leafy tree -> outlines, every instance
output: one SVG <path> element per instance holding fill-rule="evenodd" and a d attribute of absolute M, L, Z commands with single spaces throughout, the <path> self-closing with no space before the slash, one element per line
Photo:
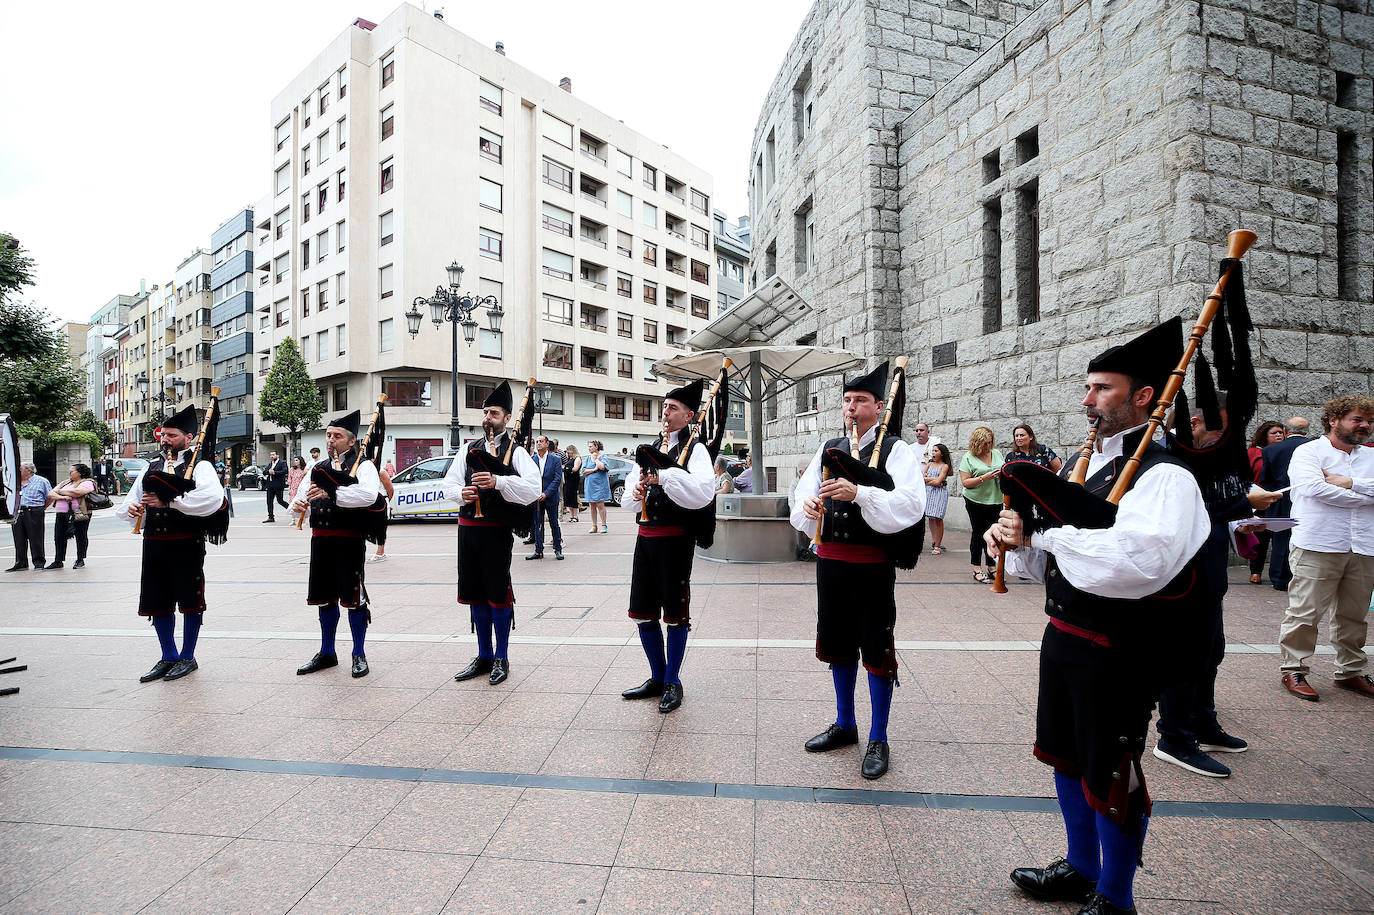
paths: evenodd
<path fill-rule="evenodd" d="M 286 428 L 290 434 L 288 453 L 299 452 L 299 433 L 319 428 L 324 406 L 317 387 L 310 374 L 293 337 L 288 337 L 283 340 L 258 398 L 259 415 L 264 420 Z"/>
<path fill-rule="evenodd" d="M 102 453 L 111 448 L 115 441 L 115 434 L 109 425 L 95 416 L 94 412 L 88 409 L 83 411 L 78 417 L 73 425 L 73 429 L 94 433 L 97 437 L 99 444 Z"/>
<path fill-rule="evenodd" d="M 72 365 L 65 336 L 58 330 L 52 317 L 32 303 L 21 303 L 16 299 L 22 288 L 34 284 L 34 264 L 16 238 L 0 232 L 0 412 L 9 412 L 16 422 L 32 424 L 48 430 L 54 429 L 67 419 L 80 402 L 84 393 L 84 379 L 80 370 Z"/>

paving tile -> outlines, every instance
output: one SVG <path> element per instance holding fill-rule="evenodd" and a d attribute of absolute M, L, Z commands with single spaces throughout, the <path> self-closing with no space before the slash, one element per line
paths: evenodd
<path fill-rule="evenodd" d="M 346 847 L 293 842 L 238 839 L 221 848 L 216 854 L 140 911 L 149 915 L 203 911 L 252 915 L 265 912 L 285 912 L 304 896 L 347 851 Z"/>
<path fill-rule="evenodd" d="M 604 675 L 604 668 L 580 666 L 552 666 L 546 663 L 534 668 L 516 687 L 516 693 L 536 693 L 587 694 L 592 692 Z"/>
<path fill-rule="evenodd" d="M 31 820 L 64 825 L 127 828 L 214 778 L 216 773 L 200 770 L 98 763 L 46 762 L 6 782 L 4 788 L 7 798 L 6 815 L 17 820 Z"/>
<path fill-rule="evenodd" d="M 437 767 L 447 769 L 515 773 L 537 773 L 564 734 L 562 729 L 499 726 L 492 724 L 483 724 L 473 728 L 453 752 L 443 758 Z"/>
<path fill-rule="evenodd" d="M 876 807 L 841 804 L 802 804 L 758 800 L 755 821 L 755 873 L 761 876 L 792 877 L 885 883 L 897 883 L 897 873 L 892 852 Z"/>
<path fill-rule="evenodd" d="M 348 778 L 318 778 L 280 805 L 246 832 L 244 837 L 333 845 L 355 845 L 415 787 L 412 783 Z"/>
<path fill-rule="evenodd" d="M 370 913 L 394 913 L 398 915 L 441 911 L 476 858 L 472 857 L 386 849 L 352 848 L 291 910 L 292 915 L 334 915 L 363 908 Z"/>
<path fill-rule="evenodd" d="M 603 867 L 491 858 L 480 858 L 471 867 L 443 911 L 447 915 L 507 915 L 512 912 L 595 912 L 599 904 L 609 871 Z"/>
<path fill-rule="evenodd" d="M 1284 822 L 1276 824 L 1282 831 L 1293 837 L 1320 858 L 1340 871 L 1367 893 L 1374 897 L 1374 823 L 1344 823 Z"/>
<path fill-rule="evenodd" d="M 587 698 L 582 694 L 541 693 L 512 693 L 496 708 L 486 721 L 508 727 L 556 728 L 563 729 L 569 727 Z"/>
<path fill-rule="evenodd" d="M 1016 836 L 1006 815 L 998 812 L 884 807 L 880 809 L 882 823 L 895 858 L 901 882 L 909 886 L 987 887 L 990 875 L 1005 875 L 1028 860 L 1029 851 Z"/>
<path fill-rule="evenodd" d="M 659 737 L 645 772 L 645 778 L 663 780 L 752 784 L 756 777 L 754 737 L 736 734 L 686 733 L 671 733 L 665 730 Z"/>
<path fill-rule="evenodd" d="M 31 887 L 58 872 L 68 865 L 101 847 L 119 834 L 111 830 L 28 823 L 9 823 L 0 828 L 0 860 L 5 864 L 0 870 L 0 905 Z"/>
<path fill-rule="evenodd" d="M 635 795 L 540 789 L 526 789 L 485 848 L 484 856 L 607 866 L 613 864 L 635 802 Z"/>
<path fill-rule="evenodd" d="M 721 873 L 751 874 L 754 867 L 755 801 L 741 799 L 672 797 L 641 795 L 637 799 L 616 860 L 616 866 L 676 870 L 691 870 Z"/>
<path fill-rule="evenodd" d="M 543 774 L 622 778 L 643 778 L 654 748 L 658 735 L 648 731 L 592 731 L 570 730 L 564 733 L 539 770 Z M 645 708 L 644 714 L 660 715 L 656 709 Z"/>
<path fill-rule="evenodd" d="M 471 731 L 473 726 L 430 722 L 394 721 L 344 758 L 344 762 L 389 766 L 429 768 L 435 767 L 447 756 L 454 752 Z"/>
<path fill-rule="evenodd" d="M 423 699 L 411 708 L 397 720 L 477 725 L 487 720 L 491 712 L 507 699 L 507 694 L 494 691 L 484 691 L 458 690 L 456 682 L 451 689 L 448 682 Z"/>
<path fill-rule="evenodd" d="M 389 722 L 378 720 L 331 718 L 263 718 L 265 724 L 279 729 L 279 734 L 258 748 L 255 755 L 262 759 L 338 762 L 342 760 L 384 729 Z M 279 708 L 279 713 L 293 710 Z"/>
<path fill-rule="evenodd" d="M 658 731 L 682 716 L 692 716 L 690 720 L 695 722 L 708 713 L 702 705 L 708 700 L 695 700 L 691 703 L 686 703 L 671 715 L 648 714 L 651 704 L 647 701 L 626 701 L 617 692 L 612 694 L 592 693 L 569 726 L 574 729 Z M 752 721 L 748 732 L 753 733 Z"/>
<path fill-rule="evenodd" d="M 907 898 L 910 910 L 915 915 L 938 912 L 942 915 L 1026 915 L 1031 912 L 1040 915 L 1070 915 L 1082 907 L 1077 905 L 1043 903 L 1029 900 L 1008 881 L 989 888 L 960 888 L 954 891 L 947 887 L 907 887 Z M 1153 913 L 1153 908 L 1145 910 Z"/>
<path fill-rule="evenodd" d="M 480 854 L 513 807 L 522 789 L 504 787 L 430 783 L 422 783 L 415 786 L 358 844 L 368 847 L 472 855 Z"/>
<path fill-rule="evenodd" d="M 139 821 L 135 826 L 146 830 L 237 837 L 317 780 L 311 776 L 233 771 L 221 771 L 205 783 Z"/>
<path fill-rule="evenodd" d="M 790 878 L 756 877 L 754 883 L 753 912 L 757 915 L 791 915 L 798 912 L 805 912 L 809 915 L 851 915 L 856 912 L 891 913 L 908 911 L 905 889 L 899 885 L 860 883 Z"/>
<path fill-rule="evenodd" d="M 598 915 L 618 915 L 622 913 L 674 915 L 720 915 L 749 911 L 753 901 L 753 881 L 750 877 L 716 873 L 652 870 L 618 867 L 610 872 Z"/>

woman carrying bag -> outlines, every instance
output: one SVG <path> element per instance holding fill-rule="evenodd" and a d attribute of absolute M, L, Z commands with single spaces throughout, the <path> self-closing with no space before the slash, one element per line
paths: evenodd
<path fill-rule="evenodd" d="M 601 528 L 600 533 L 607 534 L 605 502 L 610 500 L 611 496 L 607 466 L 602 459 L 603 447 L 599 440 L 593 440 L 588 443 L 589 453 L 580 471 L 584 479 L 585 496 L 590 508 L 592 520 L 592 527 L 589 533 L 597 534 L 597 522 L 600 517 Z"/>
<path fill-rule="evenodd" d="M 88 544 L 88 535 L 90 516 L 86 502 L 87 497 L 96 490 L 90 467 L 82 462 L 70 467 L 68 480 L 51 491 L 48 498 L 56 514 L 54 559 L 44 569 L 63 569 L 68 540 L 75 536 L 77 548 L 77 559 L 72 568 L 84 568 Z"/>

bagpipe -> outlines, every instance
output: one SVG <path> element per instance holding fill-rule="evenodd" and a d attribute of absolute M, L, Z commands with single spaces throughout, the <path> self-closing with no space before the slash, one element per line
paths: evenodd
<path fill-rule="evenodd" d="M 496 476 L 518 475 L 518 470 L 512 465 L 516 447 L 522 447 L 529 453 L 533 422 L 534 404 L 531 396 L 536 386 L 536 378 L 530 377 L 514 423 L 509 432 L 507 446 L 499 453 L 493 453 L 488 449 L 495 438 L 489 435 L 487 439 L 488 447 L 467 448 L 465 459 L 467 468 L 473 473 L 486 473 Z M 491 521 L 504 525 L 523 538 L 529 534 L 532 517 L 531 505 L 507 502 L 495 489 L 485 496 L 485 512 L 483 491 L 479 487 L 474 505 L 474 518 Z"/>
<path fill-rule="evenodd" d="M 869 486 L 891 492 L 895 487 L 895 482 L 889 473 L 880 468 L 884 443 L 890 433 L 900 439 L 906 396 L 905 377 L 909 357 L 899 356 L 894 361 L 894 371 L 871 453 L 867 463 L 860 458 L 860 435 L 856 424 L 851 423 L 849 429 L 849 448 L 832 447 L 824 449 L 821 456 L 822 481 L 833 479 L 845 479 L 859 486 Z M 923 527 L 920 523 L 895 534 L 883 535 L 884 549 L 900 568 L 910 569 L 915 567 L 923 537 Z M 834 500 L 826 500 L 812 540 L 816 547 L 823 542 L 825 520 Z"/>
<path fill-rule="evenodd" d="M 175 499 L 196 488 L 194 471 L 202 453 L 207 455 L 207 460 L 213 462 L 216 448 L 219 417 L 218 387 L 212 387 L 210 400 L 189 458 L 182 473 L 170 472 L 166 469 L 147 469 L 139 479 L 145 493 L 153 493 L 169 508 Z M 223 498 L 220 508 L 210 515 L 201 519 L 201 528 L 208 541 L 217 545 L 226 541 L 229 524 L 229 504 L 227 495 Z M 173 458 L 170 449 L 163 445 L 164 468 L 170 466 Z M 136 535 L 141 533 L 144 513 L 136 518 L 132 533 Z"/>
<path fill-rule="evenodd" d="M 719 454 L 726 429 L 729 401 L 728 372 L 734 361 L 726 356 L 709 392 L 685 429 L 681 447 L 675 460 L 664 451 L 669 431 L 666 422 L 655 444 L 641 444 L 636 448 L 634 457 L 642 476 L 675 467 L 686 469 L 694 444 L 699 441 L 704 444 L 713 463 Z M 685 512 L 690 516 L 689 530 L 700 548 L 707 549 L 714 543 L 715 517 L 715 498 L 702 509 L 691 511 L 676 508 L 676 513 Z M 673 512 L 672 504 L 659 484 L 647 487 L 641 505 L 640 521 L 650 521 L 650 504 Z"/>
<path fill-rule="evenodd" d="M 340 467 L 335 468 L 329 460 L 321 461 L 312 466 L 306 484 L 315 486 L 327 493 L 331 500 L 335 498 L 337 489 L 357 483 L 358 470 L 363 462 L 369 460 L 380 467 L 382 447 L 385 440 L 385 423 L 384 406 L 389 396 L 382 392 L 378 397 L 375 411 L 367 432 L 357 444 L 353 460 L 349 462 L 346 453 Z M 374 543 L 379 542 L 387 526 L 387 504 L 385 494 L 380 492 L 373 504 L 361 511 L 365 512 L 363 528 L 364 536 Z M 297 530 L 303 529 L 307 511 L 302 511 L 297 518 Z"/>
<path fill-rule="evenodd" d="M 1233 468 L 1248 468 L 1243 430 L 1257 408 L 1258 389 L 1248 341 L 1252 325 L 1245 299 L 1241 259 L 1258 238 L 1252 231 L 1236 230 L 1229 234 L 1227 255 L 1220 264 L 1219 277 L 1187 339 L 1181 358 L 1168 376 L 1135 451 L 1127 459 L 1105 498 L 1083 486 L 1098 429 L 1093 425 L 1068 479 L 1029 461 L 1012 461 L 1002 467 L 1003 504 L 1021 516 L 1026 534 L 1061 526 L 1095 529 L 1109 528 L 1115 521 L 1119 502 L 1130 488 L 1157 431 L 1163 426 L 1175 400 L 1179 399 L 1174 436 L 1165 435 L 1165 446 L 1172 455 L 1187 464 L 1205 490 L 1210 479 L 1231 473 Z M 1209 429 L 1224 428 L 1215 387 L 1228 390 L 1228 415 L 1221 438 L 1205 447 L 1194 447 L 1186 396 L 1182 392 L 1187 371 L 1196 354 L 1199 360 L 1194 373 L 1198 403 Z M 1211 345 L 1218 378 L 1214 384 L 1206 358 L 1197 351 L 1209 328 L 1214 328 Z M 1005 549 L 1000 552 L 992 590 L 1005 593 Z"/>

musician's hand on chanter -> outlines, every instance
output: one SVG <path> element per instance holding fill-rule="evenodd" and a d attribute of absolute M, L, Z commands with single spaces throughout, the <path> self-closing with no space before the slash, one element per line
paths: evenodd
<path fill-rule="evenodd" d="M 820 487 L 819 494 L 821 499 L 829 498 L 840 501 L 855 501 L 857 494 L 857 484 L 850 480 L 839 478 L 831 478 L 823 482 Z"/>
<path fill-rule="evenodd" d="M 495 487 L 495 478 L 490 472 L 478 472 L 473 474 L 471 481 L 472 486 L 482 489 L 491 489 Z"/>
<path fill-rule="evenodd" d="M 990 554 L 994 559 L 999 555 L 1004 544 L 1012 550 L 1029 544 L 1024 535 L 1024 526 L 1020 515 L 1009 509 L 1003 509 L 999 515 L 998 522 L 987 530 L 983 538 Z"/>
<path fill-rule="evenodd" d="M 145 512 L 144 504 L 136 503 L 127 506 L 127 512 L 131 518 L 141 517 Z"/>
<path fill-rule="evenodd" d="M 477 501 L 478 497 L 478 489 L 474 486 L 467 486 L 462 489 L 461 495 L 464 503 L 471 503 Z"/>
<path fill-rule="evenodd" d="M 822 499 L 818 497 L 809 497 L 803 504 L 803 512 L 806 518 L 813 520 L 818 520 L 823 516 L 824 510 L 824 503 Z"/>
<path fill-rule="evenodd" d="M 141 500 L 143 505 L 158 508 L 167 508 L 166 504 L 156 494 L 144 492 Z"/>
<path fill-rule="evenodd" d="M 643 473 L 641 477 L 641 483 L 646 487 L 654 485 L 661 485 L 660 482 L 658 473 L 656 470 Z"/>
<path fill-rule="evenodd" d="M 305 498 L 307 502 L 320 500 L 329 498 L 329 494 L 312 482 L 307 490 Z"/>
<path fill-rule="evenodd" d="M 1248 501 L 1252 508 L 1257 511 L 1265 509 L 1277 502 L 1282 498 L 1282 493 L 1264 490 L 1257 487 L 1253 487 L 1247 496 Z"/>

